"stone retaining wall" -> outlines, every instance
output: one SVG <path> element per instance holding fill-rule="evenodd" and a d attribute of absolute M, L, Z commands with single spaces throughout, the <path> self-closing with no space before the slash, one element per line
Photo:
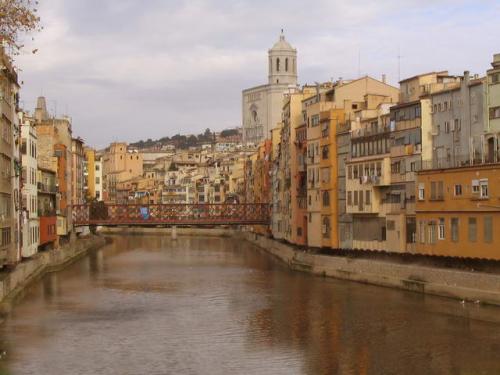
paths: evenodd
<path fill-rule="evenodd" d="M 461 300 L 500 306 L 500 275 L 425 266 L 403 264 L 387 261 L 360 259 L 354 259 L 341 256 L 331 256 L 308 253 L 295 249 L 291 246 L 250 232 L 241 232 L 241 236 L 287 264 L 293 269 L 320 275 L 370 284 L 407 290 L 427 294 L 454 298 Z"/>
<path fill-rule="evenodd" d="M 13 301 L 20 297 L 27 286 L 48 272 L 56 271 L 63 268 L 70 263 L 83 256 L 90 250 L 98 248 L 105 245 L 106 241 L 104 237 L 98 236 L 85 236 L 87 237 L 77 239 L 57 249 L 37 253 L 33 257 L 18 264 L 14 270 L 9 272 L 3 271 L 0 275 L 0 313 L 5 313 L 9 311 Z"/>
<path fill-rule="evenodd" d="M 213 228 L 187 227 L 177 227 L 176 230 L 178 236 L 203 236 L 226 237 L 232 236 L 239 232 L 238 230 L 230 227 L 226 228 L 219 228 L 221 227 Z M 166 236 L 170 236 L 173 228 L 161 227 L 104 227 L 98 230 L 99 232 L 105 235 L 110 234 L 162 234 Z"/>

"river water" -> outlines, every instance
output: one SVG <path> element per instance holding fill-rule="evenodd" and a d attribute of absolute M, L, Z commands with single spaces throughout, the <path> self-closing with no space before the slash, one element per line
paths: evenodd
<path fill-rule="evenodd" d="M 0 374 L 347 374 L 500 374 L 500 314 L 500 310 L 446 299 L 318 277 L 291 271 L 249 243 L 227 238 L 182 237 L 177 241 L 158 236 L 115 237 L 112 244 L 87 256 L 63 271 L 48 275 L 28 290 L 26 295 L 0 327 Z"/>

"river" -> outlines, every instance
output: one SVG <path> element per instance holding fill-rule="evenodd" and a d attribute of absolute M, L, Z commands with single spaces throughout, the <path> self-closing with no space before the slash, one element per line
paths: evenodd
<path fill-rule="evenodd" d="M 277 261 L 248 243 L 229 238 L 181 237 L 176 241 L 161 236 L 114 237 L 113 243 L 88 255 L 61 272 L 50 274 L 28 289 L 27 294 L 0 326 L 0 374 L 288 374 L 427 374 L 500 374 L 500 322 L 491 318 L 500 316 L 500 309 L 429 296 L 313 276 L 289 270 Z"/>

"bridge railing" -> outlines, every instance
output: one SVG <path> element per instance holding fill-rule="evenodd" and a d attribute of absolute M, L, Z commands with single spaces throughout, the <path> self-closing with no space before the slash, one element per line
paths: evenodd
<path fill-rule="evenodd" d="M 94 204 L 77 205 L 73 206 L 73 221 L 75 226 L 88 225 L 134 225 L 179 224 L 194 225 L 229 224 L 268 224 L 270 220 L 270 206 L 266 203 L 220 204 L 152 204 L 148 205 L 134 204 L 106 204 L 99 202 Z"/>

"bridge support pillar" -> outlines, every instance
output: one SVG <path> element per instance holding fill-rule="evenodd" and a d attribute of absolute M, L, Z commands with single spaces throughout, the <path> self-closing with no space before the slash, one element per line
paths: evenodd
<path fill-rule="evenodd" d="M 177 229 L 175 225 L 174 224 L 171 228 L 171 236 L 172 240 L 177 240 Z"/>

